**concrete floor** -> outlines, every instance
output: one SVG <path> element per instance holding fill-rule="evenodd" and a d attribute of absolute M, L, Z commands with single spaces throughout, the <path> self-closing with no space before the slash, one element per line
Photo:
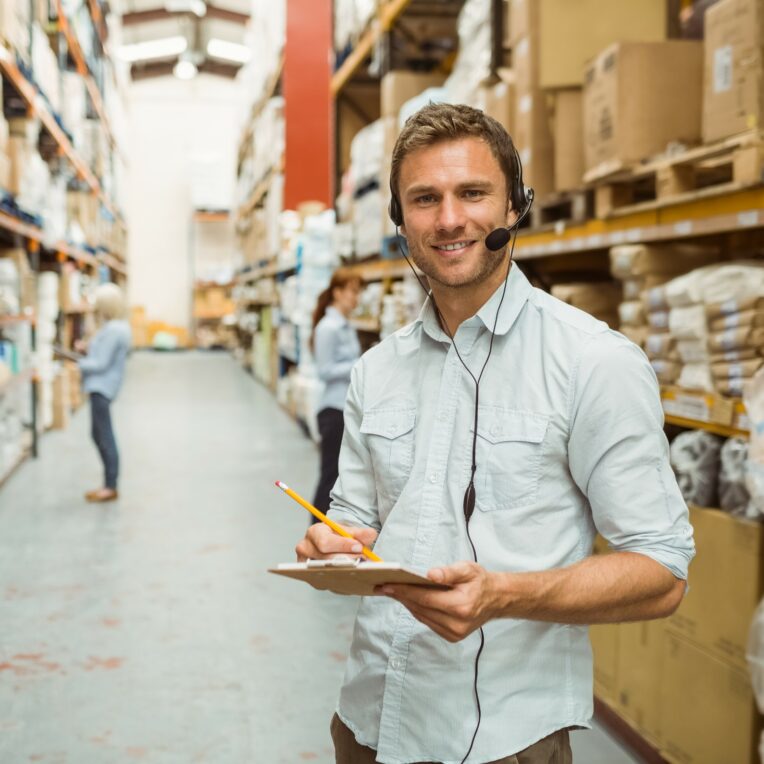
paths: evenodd
<path fill-rule="evenodd" d="M 139 761 L 155 764 L 266 764 L 333 761 L 328 724 L 337 697 L 356 603 L 266 574 L 268 565 L 292 559 L 294 545 L 306 527 L 307 515 L 272 485 L 279 478 L 309 498 L 317 476 L 318 452 L 263 388 L 224 354 L 137 354 L 130 360 L 127 385 L 114 408 L 115 427 L 122 454 L 121 498 L 111 505 L 87 505 L 83 491 L 100 485 L 101 469 L 88 435 L 89 413 L 81 409 L 67 430 L 44 435 L 39 460 L 26 462 L 0 492 L 0 763 L 120 764 Z M 633 764 L 638 761 L 598 729 L 572 735 L 576 762 L 583 764 Z"/>

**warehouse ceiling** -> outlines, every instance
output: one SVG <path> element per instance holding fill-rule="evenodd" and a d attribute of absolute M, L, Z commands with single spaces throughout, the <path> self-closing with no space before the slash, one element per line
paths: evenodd
<path fill-rule="evenodd" d="M 121 57 L 131 61 L 131 75 L 134 80 L 178 74 L 177 64 L 202 72 L 233 78 L 243 63 L 235 59 L 239 49 L 226 49 L 226 43 L 243 46 L 245 26 L 249 18 L 250 0 L 111 0 L 111 10 L 121 21 Z M 153 43 L 154 50 L 140 50 L 132 46 Z"/>

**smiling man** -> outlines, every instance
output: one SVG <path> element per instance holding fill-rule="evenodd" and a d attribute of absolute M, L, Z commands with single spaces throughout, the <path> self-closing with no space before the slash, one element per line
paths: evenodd
<path fill-rule="evenodd" d="M 411 256 L 430 281 L 431 294 L 418 319 L 365 354 L 354 369 L 345 410 L 345 431 L 330 517 L 346 526 L 357 542 L 337 536 L 324 524 L 314 525 L 296 547 L 300 559 L 360 553 L 360 543 L 373 544 L 381 558 L 427 569 L 432 580 L 451 585 L 446 591 L 391 585 L 361 602 L 337 714 L 331 722 L 337 762 L 399 764 L 417 762 L 547 764 L 572 761 L 567 730 L 589 727 L 592 714 L 592 663 L 587 624 L 666 617 L 680 602 L 694 549 L 687 511 L 670 468 L 657 382 L 647 359 L 637 347 L 602 323 L 532 287 L 503 248 L 495 253 L 485 245 L 490 232 L 517 220 L 517 156 L 508 133 L 497 122 L 469 106 L 428 105 L 408 120 L 393 150 L 391 184 Z M 596 530 L 609 541 L 613 554 L 591 557 Z M 466 511 L 465 488 L 474 485 L 475 512 Z"/>

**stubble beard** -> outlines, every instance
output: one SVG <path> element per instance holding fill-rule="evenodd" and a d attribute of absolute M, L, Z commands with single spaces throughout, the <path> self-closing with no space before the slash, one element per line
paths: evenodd
<path fill-rule="evenodd" d="M 410 248 L 410 253 L 414 262 L 430 281 L 434 281 L 446 287 L 454 288 L 472 286 L 482 283 L 493 275 L 505 260 L 506 248 L 493 252 L 483 245 L 483 251 L 479 256 L 477 269 L 470 274 L 450 276 L 446 268 L 442 269 L 444 273 L 440 272 L 433 260 L 423 255 L 423 249 L 418 245 Z"/>

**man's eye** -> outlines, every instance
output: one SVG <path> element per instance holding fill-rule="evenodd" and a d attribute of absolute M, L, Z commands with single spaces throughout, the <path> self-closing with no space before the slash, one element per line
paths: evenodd
<path fill-rule="evenodd" d="M 478 198 L 482 196 L 484 192 L 480 190 L 476 189 L 469 189 L 464 192 L 466 197 L 471 198 Z"/>
<path fill-rule="evenodd" d="M 417 203 L 424 204 L 430 203 L 434 201 L 434 196 L 432 195 L 422 195 L 424 196 L 417 197 L 416 200 Z"/>

